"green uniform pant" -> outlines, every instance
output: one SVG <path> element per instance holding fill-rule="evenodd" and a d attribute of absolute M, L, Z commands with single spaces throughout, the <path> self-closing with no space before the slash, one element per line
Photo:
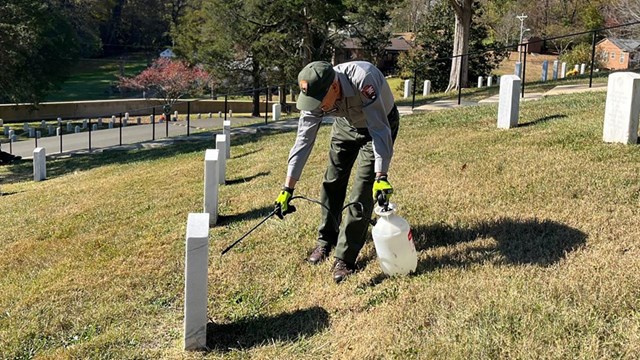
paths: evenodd
<path fill-rule="evenodd" d="M 345 118 L 336 118 L 332 128 L 328 167 L 325 173 L 321 190 L 321 201 L 329 210 L 322 208 L 322 219 L 319 229 L 318 245 L 329 248 L 336 247 L 335 257 L 353 266 L 361 249 L 365 243 L 368 227 L 374 204 L 372 190 L 375 177 L 374 164 L 375 159 L 372 144 L 372 139 L 366 128 L 358 129 L 351 126 Z M 348 203 L 355 202 L 360 202 L 364 208 L 362 212 L 357 206 L 349 206 L 344 221 L 341 225 L 341 211 L 344 206 L 348 183 L 352 168 L 357 160 L 357 168 Z M 395 106 L 388 116 L 394 142 L 397 135 L 399 124 L 399 113 Z"/>

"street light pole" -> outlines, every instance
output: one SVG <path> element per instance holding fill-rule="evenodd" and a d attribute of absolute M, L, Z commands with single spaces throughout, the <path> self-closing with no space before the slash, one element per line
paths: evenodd
<path fill-rule="evenodd" d="M 521 23 L 520 30 L 520 34 L 518 47 L 519 57 L 519 61 L 521 64 L 522 60 L 522 49 L 521 51 L 522 46 L 521 45 L 523 41 L 524 25 L 524 20 L 529 17 L 523 14 L 522 15 L 516 16 L 520 21 Z"/>

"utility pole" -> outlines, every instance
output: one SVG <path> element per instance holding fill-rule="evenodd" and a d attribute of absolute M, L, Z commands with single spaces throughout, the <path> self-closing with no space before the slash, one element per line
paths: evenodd
<path fill-rule="evenodd" d="M 522 47 L 521 45 L 523 41 L 524 27 L 524 20 L 529 17 L 523 14 L 522 15 L 516 16 L 520 21 L 521 22 L 520 31 L 519 43 L 518 47 L 519 57 L 519 61 L 521 64 L 522 60 Z"/>

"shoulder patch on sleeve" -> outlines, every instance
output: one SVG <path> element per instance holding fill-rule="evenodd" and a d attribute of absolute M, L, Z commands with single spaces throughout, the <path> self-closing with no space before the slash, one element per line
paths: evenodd
<path fill-rule="evenodd" d="M 361 91 L 362 95 L 366 98 L 371 100 L 375 100 L 377 96 L 375 89 L 372 84 L 367 84 L 369 85 L 365 85 Z"/>

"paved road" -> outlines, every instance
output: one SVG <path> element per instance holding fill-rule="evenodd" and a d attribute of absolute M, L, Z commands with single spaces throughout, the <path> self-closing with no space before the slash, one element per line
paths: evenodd
<path fill-rule="evenodd" d="M 37 139 L 37 146 L 45 148 L 47 154 L 69 153 L 88 150 L 90 139 L 92 150 L 108 148 L 116 146 L 132 144 L 154 140 L 153 136 L 154 126 L 149 124 L 132 125 L 121 128 L 105 129 L 96 131 L 76 133 L 63 133 L 63 137 L 53 136 Z M 159 124 L 155 124 L 155 141 L 167 137 L 173 138 L 187 135 L 187 125 L 186 120 Z M 13 144 L 3 143 L 2 150 L 27 158 L 31 158 L 36 144 L 35 138 L 14 142 Z M 198 132 L 204 130 L 221 132 L 224 118 L 213 118 L 211 119 L 190 120 L 189 133 Z M 257 118 L 230 118 L 232 125 L 232 132 L 242 132 L 237 128 L 262 122 Z M 62 137 L 62 150 L 60 142 Z"/>

